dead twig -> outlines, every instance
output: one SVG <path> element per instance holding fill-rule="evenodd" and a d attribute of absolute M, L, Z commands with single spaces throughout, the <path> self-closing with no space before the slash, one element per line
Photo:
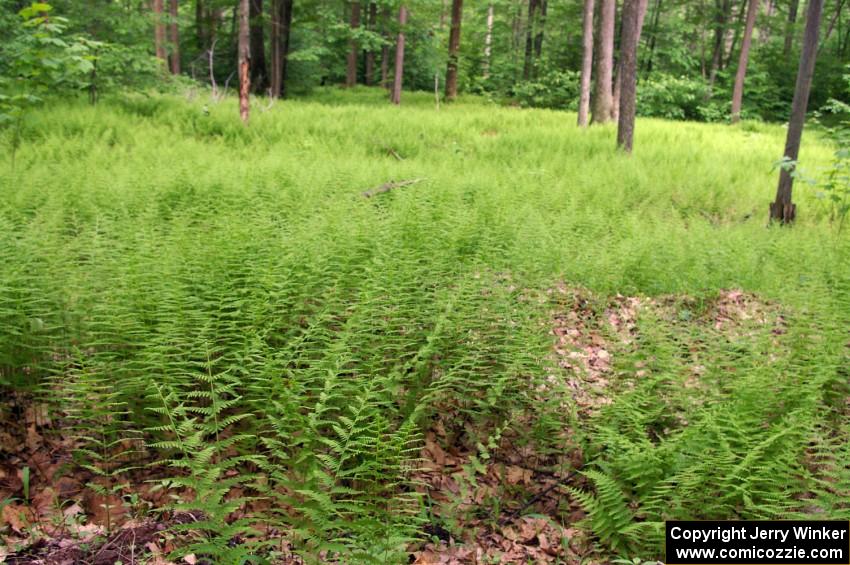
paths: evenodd
<path fill-rule="evenodd" d="M 363 192 L 362 196 L 366 198 L 370 198 L 379 194 L 391 191 L 391 190 L 416 184 L 427 179 L 424 178 L 418 178 L 397 182 L 391 181 L 369 190 Z"/>

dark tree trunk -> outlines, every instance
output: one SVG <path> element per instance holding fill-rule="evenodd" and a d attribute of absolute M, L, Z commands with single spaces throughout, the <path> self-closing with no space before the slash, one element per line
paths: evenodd
<path fill-rule="evenodd" d="M 533 50 L 534 23 L 539 0 L 529 0 L 528 9 L 528 14 L 526 30 L 525 55 L 523 69 L 523 80 L 529 80 L 531 73 Z"/>
<path fill-rule="evenodd" d="M 740 119 L 740 115 L 742 106 L 743 90 L 748 64 L 753 30 L 758 9 L 759 0 L 749 0 L 747 12 L 747 16 L 736 75 L 733 90 L 731 117 L 732 123 L 737 123 Z"/>
<path fill-rule="evenodd" d="M 155 48 L 156 57 L 165 63 L 167 63 L 166 38 L 166 30 L 164 21 L 163 4 L 163 0 L 153 0 L 152 5 L 154 14 Z"/>
<path fill-rule="evenodd" d="M 394 104 L 399 105 L 401 100 L 403 72 L 404 59 L 405 39 L 404 31 L 407 21 L 407 9 L 403 4 L 399 10 L 399 30 L 396 43 L 396 49 L 394 73 L 394 80 L 391 99 Z"/>
<path fill-rule="evenodd" d="M 798 71 L 790 119 L 788 126 L 784 156 L 793 162 L 797 160 L 802 136 L 812 78 L 816 61 L 823 0 L 809 0 L 803 44 Z M 770 219 L 786 223 L 792 222 L 796 214 L 796 208 L 792 200 L 793 177 L 791 175 L 792 171 L 784 168 L 780 172 L 780 176 L 775 200 L 770 207 Z"/>
<path fill-rule="evenodd" d="M 647 75 L 652 72 L 654 55 L 660 21 L 661 0 L 655 0 L 655 3 L 653 11 L 653 20 L 651 34 L 649 40 L 649 53 L 646 60 L 645 69 Z"/>
<path fill-rule="evenodd" d="M 621 90 L 622 82 L 620 78 L 622 70 L 622 58 L 617 62 L 616 71 L 614 78 L 614 86 L 612 110 L 612 117 L 613 121 L 619 121 L 619 115 L 621 95 Z M 639 0 L 637 22 L 637 31 L 636 44 L 639 44 L 643 25 L 648 5 L 648 0 Z M 621 39 L 620 44 L 622 50 L 622 22 L 621 25 Z"/>
<path fill-rule="evenodd" d="M 356 41 L 353 36 L 349 43 L 349 51 L 347 61 L 346 87 L 352 87 L 356 85 L 357 79 L 357 68 L 359 48 Z M 361 8 L 360 3 L 355 1 L 351 3 L 350 26 L 352 34 L 358 30 L 360 26 L 360 12 Z"/>
<path fill-rule="evenodd" d="M 285 93 L 285 84 L 290 32 L 292 16 L 292 8 L 293 0 L 273 0 L 271 17 L 271 59 L 270 86 L 272 96 L 276 98 L 282 97 Z"/>
<path fill-rule="evenodd" d="M 705 96 L 705 101 L 711 98 L 717 75 L 723 60 L 723 53 L 725 42 L 727 28 L 727 24 L 731 8 L 731 0 L 715 0 L 715 18 L 714 41 L 713 52 L 709 75 L 708 87 Z"/>
<path fill-rule="evenodd" d="M 612 83 L 614 38 L 616 7 L 616 0 L 601 0 L 597 48 L 596 53 L 596 81 L 593 94 L 592 109 L 592 123 L 605 123 L 611 120 L 613 115 L 613 96 Z"/>
<path fill-rule="evenodd" d="M 595 0 L 584 0 L 582 45 L 583 45 L 579 106 L 578 115 L 578 127 L 585 127 L 588 125 L 591 79 L 593 59 L 593 16 Z"/>
<path fill-rule="evenodd" d="M 382 47 L 381 62 L 381 86 L 387 89 L 390 89 L 389 76 L 389 59 L 390 55 L 389 42 L 386 41 Z M 388 40 L 388 25 L 390 12 L 388 7 L 384 7 L 382 11 L 382 32 L 384 39 Z"/>
<path fill-rule="evenodd" d="M 365 60 L 365 84 L 370 86 L 374 84 L 375 52 L 370 47 L 370 49 L 366 51 Z M 377 5 L 373 2 L 369 2 L 368 9 L 368 29 L 373 32 L 376 30 L 377 11 Z"/>
<path fill-rule="evenodd" d="M 541 56 L 545 30 L 548 6 L 548 0 L 541 0 L 538 20 L 537 31 L 535 38 L 534 53 L 535 51 L 535 59 L 539 60 Z"/>
<path fill-rule="evenodd" d="M 170 14 L 169 35 L 169 40 L 171 44 L 170 63 L 171 72 L 176 75 L 180 74 L 181 70 L 178 15 L 179 17 L 178 0 L 170 0 Z"/>
<path fill-rule="evenodd" d="M 799 6 L 799 0 L 790 0 L 788 16 L 785 32 L 784 43 L 784 47 L 783 51 L 786 58 L 790 58 L 793 46 L 794 32 Z"/>
<path fill-rule="evenodd" d="M 268 75 L 265 54 L 264 31 L 263 21 L 264 15 L 263 4 L 263 0 L 250 0 L 250 12 L 249 16 L 250 34 L 250 38 L 251 80 L 254 91 L 258 93 L 263 93 L 268 87 Z"/>
<path fill-rule="evenodd" d="M 632 152 L 635 121 L 636 105 L 637 61 L 637 49 L 640 31 L 640 21 L 641 3 L 645 3 L 645 0 L 625 0 L 622 14 L 620 58 L 621 69 L 620 76 L 620 98 L 619 102 L 617 146 L 628 154 Z"/>
<path fill-rule="evenodd" d="M 454 100 L 457 95 L 458 60 L 459 54 L 463 4 L 463 0 L 452 0 L 451 17 L 451 26 L 449 40 L 447 72 L 446 77 L 445 94 L 448 101 Z"/>
<path fill-rule="evenodd" d="M 240 0 L 238 17 L 239 21 L 238 26 L 238 65 L 239 87 L 239 102 L 240 116 L 244 124 L 247 124 L 249 120 L 249 100 L 251 85 L 251 68 L 250 29 L 250 4 L 251 0 Z"/>
<path fill-rule="evenodd" d="M 199 50 L 203 50 L 207 49 L 209 42 L 207 37 L 206 18 L 206 12 L 205 5 L 203 0 L 196 0 L 195 5 L 195 21 L 196 43 Z"/>

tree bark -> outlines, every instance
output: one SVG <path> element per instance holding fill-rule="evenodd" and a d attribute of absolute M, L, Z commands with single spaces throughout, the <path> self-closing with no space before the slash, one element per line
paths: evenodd
<path fill-rule="evenodd" d="M 385 41 L 384 45 L 382 46 L 381 65 L 381 83 L 382 87 L 389 90 L 390 89 L 389 76 L 389 57 L 388 24 L 390 12 L 388 7 L 384 7 L 382 11 L 382 31 Z"/>
<path fill-rule="evenodd" d="M 394 104 L 399 105 L 401 101 L 403 70 L 404 58 L 405 40 L 404 29 L 407 22 L 407 11 L 406 6 L 402 5 L 399 10 L 399 30 L 396 43 L 396 49 L 394 75 L 394 80 L 391 99 Z"/>
<path fill-rule="evenodd" d="M 605 123 L 611 120 L 613 115 L 613 98 L 612 85 L 613 63 L 614 37 L 616 6 L 615 0 L 600 0 L 600 12 L 598 38 L 596 49 L 596 81 L 593 94 L 591 123 Z"/>
<path fill-rule="evenodd" d="M 731 65 L 733 57 L 735 53 L 737 44 L 740 38 L 742 28 L 745 16 L 747 13 L 747 8 L 749 4 L 749 0 L 742 0 L 738 13 L 734 27 L 734 32 L 728 49 L 727 50 L 727 58 L 723 68 L 727 68 Z"/>
<path fill-rule="evenodd" d="M 535 17 L 538 5 L 540 0 L 529 0 L 528 5 L 528 13 L 526 29 L 525 55 L 523 69 L 523 79 L 528 80 L 531 74 L 531 70 L 533 53 L 533 42 Z"/>
<path fill-rule="evenodd" d="M 536 60 L 540 60 L 544 38 L 546 20 L 548 8 L 548 0 L 541 0 L 538 19 L 537 31 L 534 44 L 534 55 Z"/>
<path fill-rule="evenodd" d="M 352 35 L 349 45 L 349 51 L 347 61 L 346 87 L 352 87 L 356 85 L 357 79 L 358 47 L 356 40 Z M 350 27 L 353 35 L 360 27 L 360 2 L 355 1 L 351 3 Z"/>
<path fill-rule="evenodd" d="M 620 89 L 621 95 L 619 103 L 617 144 L 619 148 L 627 153 L 631 153 L 633 146 L 633 140 L 635 124 L 636 104 L 637 60 L 637 49 L 640 32 L 640 21 L 641 3 L 645 6 L 646 0 L 625 0 L 622 15 L 620 59 L 621 68 L 620 77 Z"/>
<path fill-rule="evenodd" d="M 789 11 L 785 32 L 783 53 L 786 59 L 790 58 L 793 46 L 794 32 L 799 6 L 799 0 L 790 0 Z"/>
<path fill-rule="evenodd" d="M 840 16 L 846 0 L 838 0 L 836 7 L 836 10 L 832 17 L 828 26 L 826 32 L 820 45 L 820 49 L 827 43 L 832 33 L 835 28 L 837 22 L 840 22 Z M 840 35 L 840 29 L 839 32 Z"/>
<path fill-rule="evenodd" d="M 770 205 L 770 219 L 779 221 L 784 224 L 792 222 L 796 215 L 796 208 L 792 200 L 793 179 L 792 174 L 798 156 L 805 119 L 812 78 L 814 71 L 817 55 L 820 22 L 822 15 L 823 0 L 809 0 L 803 44 L 798 70 L 790 120 L 788 126 L 784 156 L 792 161 L 791 169 L 781 168 L 775 201 Z"/>
<path fill-rule="evenodd" d="M 446 77 L 445 94 L 448 101 L 454 100 L 457 94 L 458 59 L 459 55 L 463 0 L 452 0 L 451 17 L 451 26 L 449 40 L 447 72 Z"/>
<path fill-rule="evenodd" d="M 285 87 L 286 63 L 289 41 L 289 32 L 292 15 L 292 0 L 273 0 L 271 10 L 271 55 L 270 86 L 272 98 L 280 98 L 284 93 Z"/>
<path fill-rule="evenodd" d="M 492 35 L 494 23 L 494 6 L 491 2 L 488 6 L 486 24 L 486 28 L 484 54 L 484 59 L 482 63 L 483 69 L 483 76 L 485 79 L 489 78 L 492 53 Z"/>
<path fill-rule="evenodd" d="M 250 25 L 250 56 L 251 80 L 254 91 L 258 93 L 264 93 L 268 86 L 268 73 L 265 55 L 264 32 L 263 19 L 264 15 L 263 4 L 263 0 L 250 0 L 249 27 Z"/>
<path fill-rule="evenodd" d="M 178 0 L 170 0 L 170 12 L 169 37 L 171 45 L 170 62 L 170 66 L 172 74 L 179 75 L 181 71 L 180 49 L 179 40 L 179 29 L 178 18 L 179 14 L 178 5 Z"/>
<path fill-rule="evenodd" d="M 621 95 L 621 88 L 622 56 L 616 66 L 616 71 L 614 77 L 614 85 L 612 111 L 612 121 L 619 121 L 619 115 Z M 637 22 L 637 36 L 636 43 L 639 44 L 643 25 L 648 5 L 648 0 L 639 0 Z M 621 24 L 621 40 L 620 44 L 622 50 L 622 21 Z"/>
<path fill-rule="evenodd" d="M 653 18 L 652 29 L 649 41 L 649 54 L 646 60 L 645 70 L 648 76 L 652 71 L 654 54 L 657 38 L 660 19 L 661 0 L 655 0 L 655 4 L 653 14 Z"/>
<path fill-rule="evenodd" d="M 239 8 L 238 43 L 238 64 L 239 86 L 239 102 L 240 116 L 244 124 L 247 124 L 249 120 L 249 99 L 251 84 L 250 68 L 251 64 L 250 35 L 250 0 L 240 0 Z"/>
<path fill-rule="evenodd" d="M 375 56 L 374 51 L 370 48 L 365 55 L 365 84 L 371 86 L 374 82 Z M 370 0 L 368 7 L 368 29 L 373 32 L 376 30 L 377 11 L 377 4 Z"/>
<path fill-rule="evenodd" d="M 714 41 L 713 52 L 709 75 L 709 81 L 705 96 L 705 101 L 711 98 L 717 75 L 723 60 L 724 48 L 727 26 L 731 4 L 731 0 L 715 0 L 715 18 Z"/>
<path fill-rule="evenodd" d="M 595 0 L 584 0 L 582 45 L 583 45 L 580 91 L 580 96 L 577 122 L 579 127 L 587 127 L 590 103 L 590 95 L 591 79 L 593 59 L 593 16 Z"/>
<path fill-rule="evenodd" d="M 153 0 L 152 4 L 154 15 L 155 49 L 156 57 L 167 64 L 166 37 L 166 32 L 164 20 L 163 5 L 163 0 Z"/>
<path fill-rule="evenodd" d="M 758 9 L 759 0 L 749 0 L 747 16 L 736 75 L 733 91 L 731 118 L 732 123 L 736 123 L 740 121 L 740 115 L 742 106 L 743 90 L 749 58 L 749 53 L 752 40 L 752 35 Z"/>

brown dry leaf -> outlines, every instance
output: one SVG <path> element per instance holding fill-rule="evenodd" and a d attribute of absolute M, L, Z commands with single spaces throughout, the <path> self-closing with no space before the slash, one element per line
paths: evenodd
<path fill-rule="evenodd" d="M 35 423 L 27 428 L 26 446 L 31 450 L 36 451 L 43 445 L 44 441 L 43 437 L 37 432 Z"/>
<path fill-rule="evenodd" d="M 29 519 L 31 512 L 26 506 L 19 504 L 8 504 L 2 508 L 2 521 L 7 524 L 17 533 L 23 533 L 30 524 Z"/>
<path fill-rule="evenodd" d="M 183 560 L 190 565 L 195 565 L 197 562 L 197 557 L 193 553 L 187 555 L 183 557 Z"/>

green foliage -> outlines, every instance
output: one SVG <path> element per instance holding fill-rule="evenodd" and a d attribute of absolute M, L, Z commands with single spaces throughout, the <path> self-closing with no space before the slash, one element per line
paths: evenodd
<path fill-rule="evenodd" d="M 579 92 L 579 73 L 571 71 L 556 72 L 548 73 L 537 80 L 517 83 L 514 88 L 513 94 L 522 106 L 528 106 L 548 108 L 576 110 Z"/>
<path fill-rule="evenodd" d="M 706 91 L 706 85 L 701 80 L 656 73 L 641 82 L 637 92 L 637 109 L 638 115 L 683 120 L 698 120 L 705 117 L 702 108 Z"/>

